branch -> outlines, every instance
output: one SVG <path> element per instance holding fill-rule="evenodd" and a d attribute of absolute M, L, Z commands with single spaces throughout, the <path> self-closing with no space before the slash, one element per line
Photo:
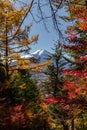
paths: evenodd
<path fill-rule="evenodd" d="M 56 15 L 57 12 L 62 3 L 62 0 L 61 3 L 59 5 L 58 9 L 55 11 L 52 5 L 51 0 L 49 0 L 49 3 L 52 15 L 52 19 L 54 24 L 54 28 L 55 28 L 59 35 L 59 40 L 62 36 L 62 33 L 59 28 L 58 25 Z"/>
<path fill-rule="evenodd" d="M 32 0 L 31 5 L 30 3 L 29 8 L 21 22 L 16 31 L 13 37 L 11 38 L 13 39 L 19 31 L 21 26 L 22 26 L 23 23 L 31 9 L 33 4 L 34 0 Z"/>

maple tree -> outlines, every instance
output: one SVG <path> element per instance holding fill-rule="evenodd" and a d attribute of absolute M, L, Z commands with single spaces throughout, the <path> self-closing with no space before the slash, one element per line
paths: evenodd
<path fill-rule="evenodd" d="M 72 6 L 69 11 L 70 11 L 70 17 L 72 17 L 72 19 L 76 20 L 74 25 L 69 28 L 68 32 L 69 36 L 68 34 L 68 40 L 69 44 L 72 44 L 70 45 L 64 45 L 64 47 L 69 53 L 73 58 L 74 60 L 74 64 L 75 64 L 77 65 L 72 67 L 73 70 L 65 70 L 65 75 L 73 76 L 74 80 L 75 81 L 77 82 L 76 86 L 77 86 L 80 88 L 78 88 L 79 90 L 78 91 L 79 91 L 84 88 L 85 90 L 86 88 L 86 81 L 85 81 L 87 77 L 87 66 L 86 68 L 87 62 L 86 56 L 87 46 L 87 41 L 86 37 L 85 39 L 83 38 L 87 36 L 87 32 L 86 34 L 87 31 L 85 26 L 85 29 L 81 27 L 87 24 L 86 23 L 87 17 L 85 12 L 87 11 L 86 7 L 84 6 L 80 6 L 79 7 L 79 2 L 76 3 L 75 1 L 72 1 L 76 4 L 73 8 Z M 74 86 L 76 85 L 72 82 L 70 83 L 75 85 L 72 86 Z M 81 86 L 83 85 L 85 87 L 80 87 Z M 77 5 L 77 3 L 78 4 L 78 7 Z"/>
<path fill-rule="evenodd" d="M 66 96 L 62 97 L 62 96 L 57 98 L 53 97 L 49 97 L 44 100 L 44 102 L 48 105 L 50 110 L 54 110 L 52 114 L 56 117 L 54 118 L 60 119 L 61 123 L 63 126 L 64 130 L 68 130 L 70 125 L 72 130 L 76 129 L 74 128 L 81 129 L 86 129 L 87 127 L 86 122 L 87 124 L 87 118 L 86 113 L 87 115 L 87 108 L 86 110 L 87 104 L 87 81 L 87 24 L 87 1 L 75 0 L 72 0 L 67 7 L 67 10 L 69 14 L 69 17 L 64 17 L 65 21 L 74 21 L 74 23 L 73 25 L 68 27 L 66 32 L 68 35 L 68 37 L 64 40 L 67 40 L 67 44 L 66 45 L 64 44 L 60 46 L 63 47 L 66 53 L 69 53 L 70 57 L 71 55 L 72 60 L 71 60 L 66 57 L 65 59 L 71 63 L 70 69 L 64 70 L 65 77 L 66 81 L 63 87 L 64 95 Z M 55 114 L 59 113 L 58 114 L 58 115 Z M 51 104 L 51 109 L 50 107 Z M 71 125 L 70 123 L 71 120 Z"/>
<path fill-rule="evenodd" d="M 69 20 L 74 21 L 75 21 L 74 25 L 70 26 L 67 31 L 68 36 L 67 40 L 69 44 L 63 46 L 66 51 L 73 57 L 73 60 L 71 69 L 65 70 L 64 73 L 66 76 L 68 80 L 65 84 L 64 87 L 64 91 L 65 89 L 68 93 L 68 98 L 72 100 L 74 99 L 78 100 L 76 102 L 77 111 L 79 108 L 82 112 L 83 109 L 84 116 L 87 112 L 85 109 L 86 108 L 87 96 L 87 63 L 86 55 L 87 49 L 87 25 L 86 27 L 87 21 L 87 17 L 86 13 L 87 11 L 86 4 L 80 3 L 81 2 L 80 0 L 76 1 L 73 0 L 71 4 L 70 2 L 70 8 L 67 9 L 70 15 L 69 16 Z M 80 125 L 81 129 L 83 129 L 85 129 L 86 126 L 84 124 L 83 128 L 81 126 L 81 123 Z M 74 114 L 73 116 L 75 116 Z M 76 116 L 78 116 L 77 114 Z"/>

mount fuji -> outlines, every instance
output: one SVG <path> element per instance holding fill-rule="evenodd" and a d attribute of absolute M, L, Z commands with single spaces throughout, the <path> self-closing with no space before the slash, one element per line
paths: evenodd
<path fill-rule="evenodd" d="M 32 53 L 22 56 L 22 58 L 28 59 L 32 59 L 32 58 L 40 61 L 38 62 L 40 63 L 47 62 L 52 55 L 51 53 L 45 50 L 41 49 L 42 50 L 38 50 Z"/>
<path fill-rule="evenodd" d="M 52 63 L 56 67 L 56 60 L 55 57 L 53 57 L 53 54 L 46 50 L 43 49 L 41 49 L 34 52 L 33 53 L 30 53 L 26 55 L 21 56 L 23 58 L 27 59 L 27 60 L 32 60 L 33 59 L 33 61 L 35 60 L 35 63 L 33 62 L 35 65 L 36 63 L 43 63 L 49 61 L 51 57 L 53 59 Z M 66 60 L 68 58 L 68 59 L 71 59 L 73 61 L 73 59 L 69 55 L 65 53 L 62 53 L 62 57 L 59 60 L 60 63 L 65 63 L 65 66 L 64 67 L 65 69 L 68 69 L 69 68 L 69 63 L 67 62 L 67 60 Z M 66 57 L 66 59 L 63 56 L 65 56 Z M 67 63 L 68 63 L 68 64 Z"/>
<path fill-rule="evenodd" d="M 39 50 L 38 50 L 32 53 L 22 56 L 24 58 L 28 60 L 29 59 L 33 59 L 37 61 L 39 62 L 37 63 L 42 63 L 47 62 L 52 55 L 51 53 L 46 50 L 41 49 Z M 42 80 L 47 80 L 47 76 L 42 72 L 39 73 L 35 72 L 31 72 L 32 76 L 32 78 L 36 80 L 36 82 L 37 80 L 39 84 Z M 34 64 L 36 64 L 35 62 Z M 45 68 L 44 69 L 45 71 Z"/>
<path fill-rule="evenodd" d="M 32 53 L 22 56 L 24 58 L 28 60 L 32 59 L 36 61 L 37 61 L 39 62 L 34 62 L 34 66 L 36 63 L 42 63 L 47 62 L 50 58 L 51 56 L 53 60 L 52 59 L 52 63 L 56 68 L 57 64 L 56 66 L 56 59 L 52 56 L 54 55 L 46 50 L 40 49 L 42 50 L 38 50 Z M 49 96 L 48 95 L 46 88 L 42 87 L 42 84 L 43 82 L 48 80 L 48 74 L 47 76 L 44 72 L 45 69 L 45 71 L 48 70 L 44 68 L 42 72 L 38 73 L 39 72 L 30 72 L 31 76 L 32 74 L 31 78 L 36 81 L 38 87 L 41 92 L 45 94 L 45 96 Z M 65 68 L 69 68 L 68 64 L 67 66 L 67 62 L 63 57 L 59 60 L 60 68 L 63 63 L 65 64 L 64 67 Z M 65 55 L 64 53 L 63 55 Z"/>
<path fill-rule="evenodd" d="M 53 60 L 52 63 L 56 68 L 56 59 L 52 56 L 54 55 L 46 50 L 40 49 L 42 50 L 38 50 L 32 53 L 25 55 L 22 56 L 22 58 L 24 58 L 28 60 L 29 59 L 30 60 L 31 59 L 32 60 L 33 58 L 33 61 L 36 61 L 33 63 L 34 65 L 38 63 L 43 63 L 49 61 L 49 60 L 51 56 Z M 39 73 L 33 72 L 32 73 L 34 78 L 35 76 L 35 79 L 43 79 L 47 78 L 45 74 L 43 72 Z M 60 66 L 59 64 L 60 68 L 62 66 L 60 65 L 66 64 L 62 67 L 65 67 L 62 69 L 66 69 L 69 68 L 69 64 L 67 64 L 67 61 L 62 57 L 59 61 Z M 46 70 L 44 67 L 43 71 Z M 65 55 L 67 54 L 62 54 Z"/>

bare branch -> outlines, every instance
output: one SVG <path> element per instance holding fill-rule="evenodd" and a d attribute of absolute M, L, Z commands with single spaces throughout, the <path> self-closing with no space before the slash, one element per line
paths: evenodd
<path fill-rule="evenodd" d="M 24 21 L 26 18 L 32 7 L 34 0 L 32 0 L 31 4 L 30 4 L 28 9 L 25 15 L 20 24 L 12 38 L 13 39 L 16 35 L 20 29 L 20 28 L 24 22 Z"/>

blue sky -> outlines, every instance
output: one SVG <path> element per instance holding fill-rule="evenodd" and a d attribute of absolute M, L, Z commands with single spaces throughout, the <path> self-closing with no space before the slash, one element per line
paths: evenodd
<path fill-rule="evenodd" d="M 31 46 L 31 52 L 36 51 L 38 49 L 44 49 L 48 51 L 52 51 L 51 47 L 52 48 L 54 48 L 54 44 L 58 41 L 58 37 L 59 37 L 57 32 L 56 32 L 52 23 L 51 19 L 48 19 L 47 25 L 49 32 L 46 30 L 43 24 L 43 22 L 38 23 L 38 24 L 33 21 L 33 25 L 31 29 L 31 35 L 35 34 L 39 34 L 39 39 L 37 43 L 32 45 Z M 60 24 L 59 23 L 59 27 L 62 32 L 63 34 L 65 29 L 66 29 L 67 23 L 66 23 L 63 21 L 58 19 Z M 60 16 L 61 15 L 65 15 L 65 13 L 64 9 L 63 9 L 59 11 Z"/>
<path fill-rule="evenodd" d="M 31 52 L 33 52 L 39 49 L 44 49 L 51 52 L 53 50 L 50 48 L 54 48 L 54 44 L 57 43 L 59 35 L 58 37 L 58 34 L 55 30 L 51 19 L 48 19 L 45 21 L 48 29 L 49 31 L 49 32 L 46 30 L 43 24 L 43 21 L 39 22 L 40 23 L 35 23 L 30 14 L 29 15 L 26 20 L 25 23 L 25 24 L 29 24 L 32 23 L 32 27 L 30 33 L 31 36 L 39 34 L 37 35 L 39 35 L 39 39 L 37 43 L 35 44 L 30 45 L 31 49 L 30 53 Z M 58 18 L 59 27 L 62 32 L 64 32 L 65 28 L 66 30 L 67 23 L 66 23 Z M 35 19 L 37 19 L 38 11 L 35 5 L 34 5 L 32 9 Z M 43 12 L 44 10 L 44 14 L 47 16 L 51 15 L 50 14 L 50 10 L 47 5 L 46 7 L 45 5 Z M 64 8 L 58 11 L 58 15 L 66 15 L 66 13 L 64 9 Z"/>
<path fill-rule="evenodd" d="M 32 45 L 31 44 L 32 51 L 34 51 L 38 49 L 45 49 L 49 51 L 51 51 L 51 47 L 52 48 L 54 43 L 56 42 L 58 38 L 57 34 L 53 28 L 53 27 L 49 29 L 49 32 L 47 32 L 43 24 L 44 23 L 40 23 L 38 24 L 34 23 L 32 27 L 31 32 L 32 36 L 34 34 L 39 34 L 39 39 L 37 43 Z"/>

